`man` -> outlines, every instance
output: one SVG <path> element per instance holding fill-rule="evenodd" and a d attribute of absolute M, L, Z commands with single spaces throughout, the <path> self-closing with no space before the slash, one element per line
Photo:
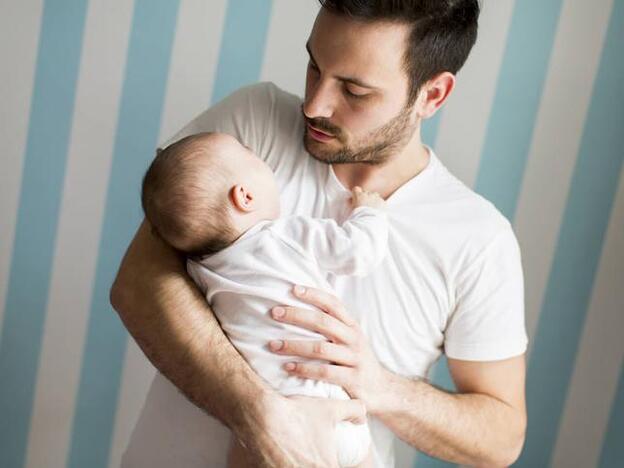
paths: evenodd
<path fill-rule="evenodd" d="M 190 404 L 161 374 L 156 377 L 124 459 L 124 466 L 224 466 L 230 431 L 248 450 L 249 466 L 337 466 L 331 430 L 337 420 L 361 420 L 365 410 L 370 418 L 375 466 L 393 467 L 392 434 L 427 454 L 460 464 L 509 466 L 519 455 L 524 439 L 526 420 L 524 389 L 526 336 L 524 329 L 522 272 L 517 244 L 509 223 L 492 206 L 453 177 L 420 138 L 420 123 L 434 114 L 453 91 L 456 75 L 475 41 L 479 8 L 477 0 L 327 1 L 323 3 L 307 44 L 309 59 L 304 103 L 270 84 L 257 85 L 238 91 L 191 122 L 173 140 L 198 131 L 225 131 L 242 140 L 273 167 L 282 192 L 282 212 L 344 219 L 349 189 L 357 185 L 380 193 L 387 201 L 390 224 L 389 254 L 377 273 L 361 278 L 330 277 L 337 296 L 309 288 L 292 293 L 318 309 L 273 308 L 273 318 L 321 332 L 329 341 L 269 343 L 273 352 L 319 359 L 319 364 L 294 364 L 286 368 L 294 375 L 341 384 L 354 400 L 345 402 L 282 397 L 254 374 L 224 336 L 209 307 L 185 274 L 183 259 L 151 233 L 144 222 L 128 250 L 111 293 L 111 301 L 132 335 L 159 370 L 197 406 Z M 443 351 L 458 393 L 442 392 L 422 379 Z"/>

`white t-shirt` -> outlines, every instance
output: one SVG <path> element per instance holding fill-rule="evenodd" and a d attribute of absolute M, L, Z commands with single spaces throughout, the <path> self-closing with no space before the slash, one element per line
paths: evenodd
<path fill-rule="evenodd" d="M 364 276 L 371 273 L 382 261 L 387 251 L 388 227 L 387 218 L 383 210 L 363 206 L 355 209 L 341 226 L 332 219 L 319 219 L 298 215 L 287 216 L 273 221 L 261 221 L 249 229 L 232 244 L 217 253 L 187 262 L 187 270 L 203 293 L 231 342 L 258 374 L 284 396 L 299 395 L 347 400 L 349 396 L 342 388 L 333 384 L 290 376 L 282 367 L 285 363 L 293 360 L 292 356 L 277 355 L 266 348 L 270 340 L 325 340 L 323 336 L 310 330 L 273 320 L 269 310 L 278 305 L 310 308 L 308 304 L 299 301 L 291 292 L 293 284 L 298 284 L 334 292 L 326 277 L 327 273 Z M 335 440 L 340 466 L 354 466 L 363 461 L 369 450 L 371 439 L 367 425 L 342 422 L 336 428 Z"/>
<path fill-rule="evenodd" d="M 425 169 L 394 192 L 385 202 L 389 224 L 388 253 L 378 269 L 364 277 L 329 276 L 329 281 L 349 312 L 359 321 L 379 361 L 390 370 L 405 377 L 424 377 L 443 352 L 450 358 L 479 361 L 500 360 L 525 353 L 527 342 L 524 321 L 523 281 L 519 248 L 510 224 L 491 203 L 472 191 L 452 175 L 430 149 L 430 161 Z M 301 99 L 266 82 L 241 89 L 200 115 L 170 141 L 205 130 L 229 133 L 253 149 L 274 171 L 280 189 L 282 215 L 297 214 L 321 218 L 332 218 L 340 223 L 348 216 L 350 192 L 339 182 L 331 166 L 317 161 L 304 150 L 303 139 L 305 126 L 301 111 Z M 124 458 L 124 467 L 162 467 L 174 465 L 184 467 L 224 466 L 228 430 L 192 404 L 159 373 L 151 388 Z M 375 417 L 370 419 L 375 467 L 394 467 L 393 433 Z"/>

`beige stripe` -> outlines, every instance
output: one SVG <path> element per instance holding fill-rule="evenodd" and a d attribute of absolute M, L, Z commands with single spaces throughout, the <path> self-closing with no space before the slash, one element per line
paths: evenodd
<path fill-rule="evenodd" d="M 182 0 L 180 4 L 169 72 L 160 132 L 160 142 L 168 139 L 186 124 L 209 106 L 214 82 L 214 77 L 218 61 L 226 4 L 224 0 L 215 1 L 195 0 Z"/>
<path fill-rule="evenodd" d="M 465 66 L 458 74 L 456 88 L 443 110 L 435 146 L 438 155 L 451 172 L 470 187 L 474 185 L 476 178 L 489 117 L 496 89 L 498 77 L 515 2 L 511 0 L 482 1 L 482 10 L 479 21 L 478 39 Z"/>
<path fill-rule="evenodd" d="M 305 46 L 319 8 L 319 2 L 315 0 L 294 1 L 290 0 L 274 0 L 261 76 L 261 81 L 272 81 L 284 90 L 303 97 L 305 86 L 305 79 L 308 56 Z"/>

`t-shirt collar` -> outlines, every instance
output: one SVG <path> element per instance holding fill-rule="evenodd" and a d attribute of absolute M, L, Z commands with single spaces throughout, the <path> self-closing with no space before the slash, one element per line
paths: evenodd
<path fill-rule="evenodd" d="M 427 165 L 423 170 L 400 186 L 387 200 L 388 203 L 392 203 L 396 200 L 403 197 L 404 193 L 409 193 L 413 195 L 415 190 L 419 192 L 428 186 L 439 163 L 437 156 L 431 147 L 424 145 L 429 153 L 429 160 Z M 351 192 L 342 184 L 334 172 L 333 165 L 327 164 L 326 192 L 329 198 L 333 199 L 338 196 L 343 197 L 350 195 Z"/>

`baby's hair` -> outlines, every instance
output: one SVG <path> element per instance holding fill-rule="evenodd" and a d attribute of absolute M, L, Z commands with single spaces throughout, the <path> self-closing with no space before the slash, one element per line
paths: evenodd
<path fill-rule="evenodd" d="M 224 160 L 227 156 L 211 150 L 207 143 L 213 133 L 199 133 L 184 138 L 159 151 L 143 178 L 141 199 L 144 212 L 154 231 L 164 240 L 174 247 L 192 256 L 200 256 L 216 253 L 229 245 L 238 237 L 231 223 L 228 199 L 232 173 Z"/>

